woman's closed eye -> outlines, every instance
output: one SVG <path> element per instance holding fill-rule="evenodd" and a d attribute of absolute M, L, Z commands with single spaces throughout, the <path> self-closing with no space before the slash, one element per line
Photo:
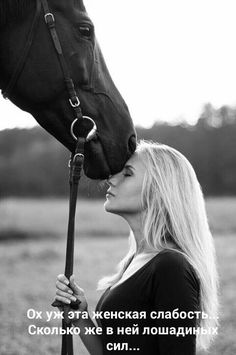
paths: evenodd
<path fill-rule="evenodd" d="M 123 173 L 123 176 L 128 177 L 133 175 L 133 172 L 130 170 L 126 169 Z"/>
<path fill-rule="evenodd" d="M 126 165 L 123 170 L 123 176 L 128 177 L 133 175 L 133 167 L 130 165 Z"/>

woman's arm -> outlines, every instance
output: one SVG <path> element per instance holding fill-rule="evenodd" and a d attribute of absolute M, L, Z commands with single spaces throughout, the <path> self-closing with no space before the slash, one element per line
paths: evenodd
<path fill-rule="evenodd" d="M 77 285 L 74 279 L 74 274 L 70 278 L 70 283 L 64 275 L 60 274 L 57 278 L 56 287 L 57 289 L 55 299 L 60 301 L 66 304 L 66 305 L 70 305 L 71 301 L 76 301 L 77 298 L 80 302 L 78 310 L 75 311 L 71 308 L 69 310 L 71 318 L 72 325 L 80 328 L 80 332 L 79 336 L 87 349 L 91 355 L 102 355 L 103 353 L 102 340 L 100 335 L 87 334 L 86 329 L 96 327 L 89 315 L 87 301 L 84 294 L 84 290 Z M 76 316 L 78 311 L 83 312 L 87 312 L 88 316 L 88 319 L 84 319 L 80 316 L 79 320 Z M 71 316 L 74 312 L 74 317 Z"/>

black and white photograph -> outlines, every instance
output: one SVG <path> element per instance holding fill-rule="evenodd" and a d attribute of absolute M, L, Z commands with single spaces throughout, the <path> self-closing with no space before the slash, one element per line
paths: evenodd
<path fill-rule="evenodd" d="M 231 0 L 0 0 L 0 285 L 0 355 L 102 355 L 117 354 L 156 355 L 236 355 L 236 302 L 236 52 L 235 45 L 236 23 L 236 2 Z"/>

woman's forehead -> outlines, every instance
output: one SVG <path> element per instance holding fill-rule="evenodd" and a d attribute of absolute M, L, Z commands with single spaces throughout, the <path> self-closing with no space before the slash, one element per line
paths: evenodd
<path fill-rule="evenodd" d="M 144 166 L 143 160 L 141 159 L 140 152 L 138 152 L 136 151 L 130 158 L 126 163 L 125 165 L 129 165 L 135 168 L 141 168 L 139 167 Z"/>

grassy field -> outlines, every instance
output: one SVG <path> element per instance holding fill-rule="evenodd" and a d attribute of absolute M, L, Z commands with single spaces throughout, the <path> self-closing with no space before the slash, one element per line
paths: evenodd
<path fill-rule="evenodd" d="M 50 304 L 54 296 L 56 275 L 64 271 L 65 241 L 68 203 L 64 200 L 37 200 L 10 199 L 0 201 L 0 265 L 1 273 L 0 277 L 1 287 L 0 310 L 0 355 L 56 354 L 60 354 L 60 337 L 53 335 L 28 335 L 28 325 L 33 324 L 40 326 L 51 326 L 61 324 L 58 320 L 47 322 L 46 318 L 31 320 L 27 318 L 27 310 L 31 308 L 44 313 L 52 310 Z M 112 272 L 117 262 L 126 251 L 128 227 L 119 217 L 104 213 L 101 201 L 79 201 L 77 213 L 77 233 L 75 263 L 75 273 L 80 284 L 85 290 L 89 304 L 90 310 L 94 309 L 100 295 L 96 290 L 96 285 L 99 278 Z M 207 199 L 207 209 L 210 223 L 215 239 L 220 276 L 221 286 L 220 294 L 221 308 L 219 335 L 209 352 L 210 355 L 236 355 L 235 333 L 236 325 L 236 276 L 235 272 L 236 256 L 236 199 Z M 77 336 L 75 343 L 78 354 L 84 355 L 88 354 Z"/>

